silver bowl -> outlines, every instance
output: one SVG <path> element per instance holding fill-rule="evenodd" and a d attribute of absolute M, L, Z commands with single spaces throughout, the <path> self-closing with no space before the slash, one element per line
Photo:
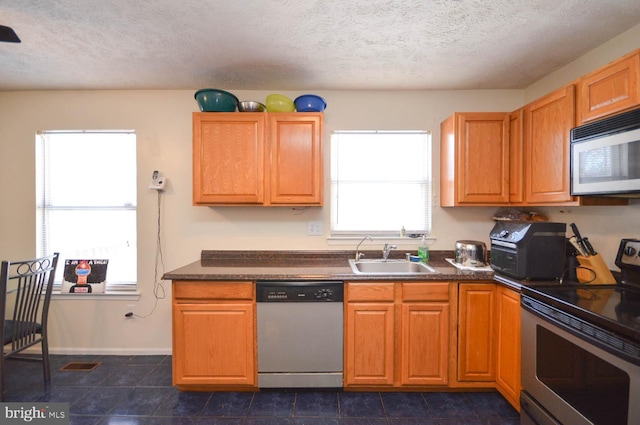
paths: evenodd
<path fill-rule="evenodd" d="M 263 104 L 259 102 L 253 101 L 242 101 L 238 103 L 238 110 L 241 112 L 262 112 L 266 111 L 266 106 Z"/>

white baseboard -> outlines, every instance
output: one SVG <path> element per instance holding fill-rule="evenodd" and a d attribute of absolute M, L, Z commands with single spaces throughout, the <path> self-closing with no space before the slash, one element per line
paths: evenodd
<path fill-rule="evenodd" d="M 87 348 L 65 347 L 57 347 L 55 348 L 50 348 L 48 352 L 52 355 L 120 355 L 124 356 L 147 355 L 171 355 L 173 351 L 169 348 L 138 348 L 134 349 L 114 348 Z M 38 354 L 42 352 L 39 347 L 35 347 L 32 349 L 24 351 L 33 354 Z"/>

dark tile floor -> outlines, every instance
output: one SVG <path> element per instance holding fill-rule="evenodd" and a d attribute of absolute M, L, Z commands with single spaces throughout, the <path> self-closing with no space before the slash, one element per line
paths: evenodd
<path fill-rule="evenodd" d="M 519 414 L 496 392 L 470 393 L 432 393 L 402 392 L 398 393 L 348 392 L 333 390 L 264 390 L 256 393 L 228 392 L 181 392 L 171 386 L 171 356 L 52 356 L 52 380 L 49 388 L 44 388 L 41 363 L 10 359 L 6 361 L 5 401 L 21 401 L 68 402 L 71 425 L 95 424 L 100 425 L 278 425 L 282 424 L 305 425 L 519 425 Z M 72 362 L 102 362 L 94 371 L 61 371 L 60 367 Z"/>

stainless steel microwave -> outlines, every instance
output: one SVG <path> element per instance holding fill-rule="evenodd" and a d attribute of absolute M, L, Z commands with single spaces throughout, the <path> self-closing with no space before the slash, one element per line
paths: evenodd
<path fill-rule="evenodd" d="M 627 197 L 640 197 L 640 108 L 571 129 L 571 194 L 579 196 L 591 195 Z"/>

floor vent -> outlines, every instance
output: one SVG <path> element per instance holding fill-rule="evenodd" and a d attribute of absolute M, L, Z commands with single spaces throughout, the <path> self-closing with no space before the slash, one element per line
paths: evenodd
<path fill-rule="evenodd" d="M 100 362 L 70 362 L 61 368 L 60 370 L 67 371 L 91 371 L 101 364 Z"/>

